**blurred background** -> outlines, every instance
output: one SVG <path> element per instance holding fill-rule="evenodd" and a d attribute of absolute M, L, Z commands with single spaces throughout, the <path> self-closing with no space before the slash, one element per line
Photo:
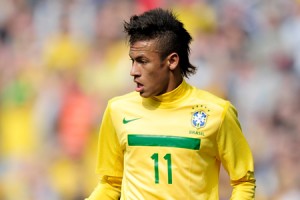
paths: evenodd
<path fill-rule="evenodd" d="M 95 172 L 97 137 L 103 111 L 109 98 L 134 90 L 132 79 L 129 75 L 131 64 L 128 55 L 128 48 L 122 25 L 132 15 L 157 7 L 173 9 L 194 38 L 191 48 L 191 62 L 198 67 L 197 74 L 191 77 L 188 82 L 231 101 L 237 108 L 244 133 L 254 154 L 257 183 L 256 200 L 300 200 L 300 155 L 299 151 L 300 131 L 300 1 L 290 0 L 156 0 L 0 0 L 0 200 L 78 200 L 88 196 L 96 185 L 99 178 Z M 231 191 L 227 175 L 222 169 L 220 191 L 221 200 L 229 199 Z"/>

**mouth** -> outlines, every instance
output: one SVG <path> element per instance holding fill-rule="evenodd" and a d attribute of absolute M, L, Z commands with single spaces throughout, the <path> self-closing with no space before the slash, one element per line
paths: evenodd
<path fill-rule="evenodd" d="M 135 91 L 138 92 L 142 92 L 144 88 L 144 85 L 136 81 L 135 80 L 136 86 Z"/>

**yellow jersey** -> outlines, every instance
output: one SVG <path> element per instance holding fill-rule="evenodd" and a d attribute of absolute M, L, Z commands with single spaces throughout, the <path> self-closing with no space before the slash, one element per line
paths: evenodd
<path fill-rule="evenodd" d="M 89 198 L 91 200 L 119 199 L 124 200 L 154 200 L 158 199 L 165 200 L 214 200 L 219 199 L 218 189 L 220 165 L 222 164 L 229 174 L 233 188 L 231 199 L 254 199 L 255 188 L 254 167 L 253 158 L 248 144 L 241 130 L 236 111 L 230 102 L 217 97 L 205 91 L 195 88 L 184 81 L 176 89 L 163 95 L 150 98 L 142 98 L 136 91 L 110 100 L 105 111 L 100 129 L 97 170 L 101 177 L 101 181 Z"/>

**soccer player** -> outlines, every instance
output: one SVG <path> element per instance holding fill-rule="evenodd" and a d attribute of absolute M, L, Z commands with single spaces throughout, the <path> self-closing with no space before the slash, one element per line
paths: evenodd
<path fill-rule="evenodd" d="M 108 103 L 100 129 L 97 170 L 101 177 L 101 181 L 87 200 L 153 200 L 157 199 L 166 200 L 176 199 L 203 200 L 219 200 L 218 189 L 220 165 L 224 166 L 229 175 L 233 191 L 230 199 L 239 200 L 254 199 L 255 189 L 254 164 L 249 146 L 241 130 L 236 111 L 231 103 L 190 85 L 184 80 L 197 69 L 189 63 L 189 57 L 191 37 L 182 24 L 171 11 L 158 8 L 139 15 L 132 16 L 129 22 L 124 22 L 124 30 L 128 34 L 130 48 L 129 55 L 132 61 L 132 65 L 130 73 L 136 84 L 135 91 L 125 95 L 113 98 Z"/>

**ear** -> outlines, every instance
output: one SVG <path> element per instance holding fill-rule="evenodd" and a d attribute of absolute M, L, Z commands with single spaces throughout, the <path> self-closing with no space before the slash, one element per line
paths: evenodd
<path fill-rule="evenodd" d="M 169 68 L 169 69 L 173 71 L 174 70 L 178 67 L 179 63 L 179 56 L 178 54 L 174 52 L 175 53 L 171 53 L 168 57 L 167 60 Z"/>

